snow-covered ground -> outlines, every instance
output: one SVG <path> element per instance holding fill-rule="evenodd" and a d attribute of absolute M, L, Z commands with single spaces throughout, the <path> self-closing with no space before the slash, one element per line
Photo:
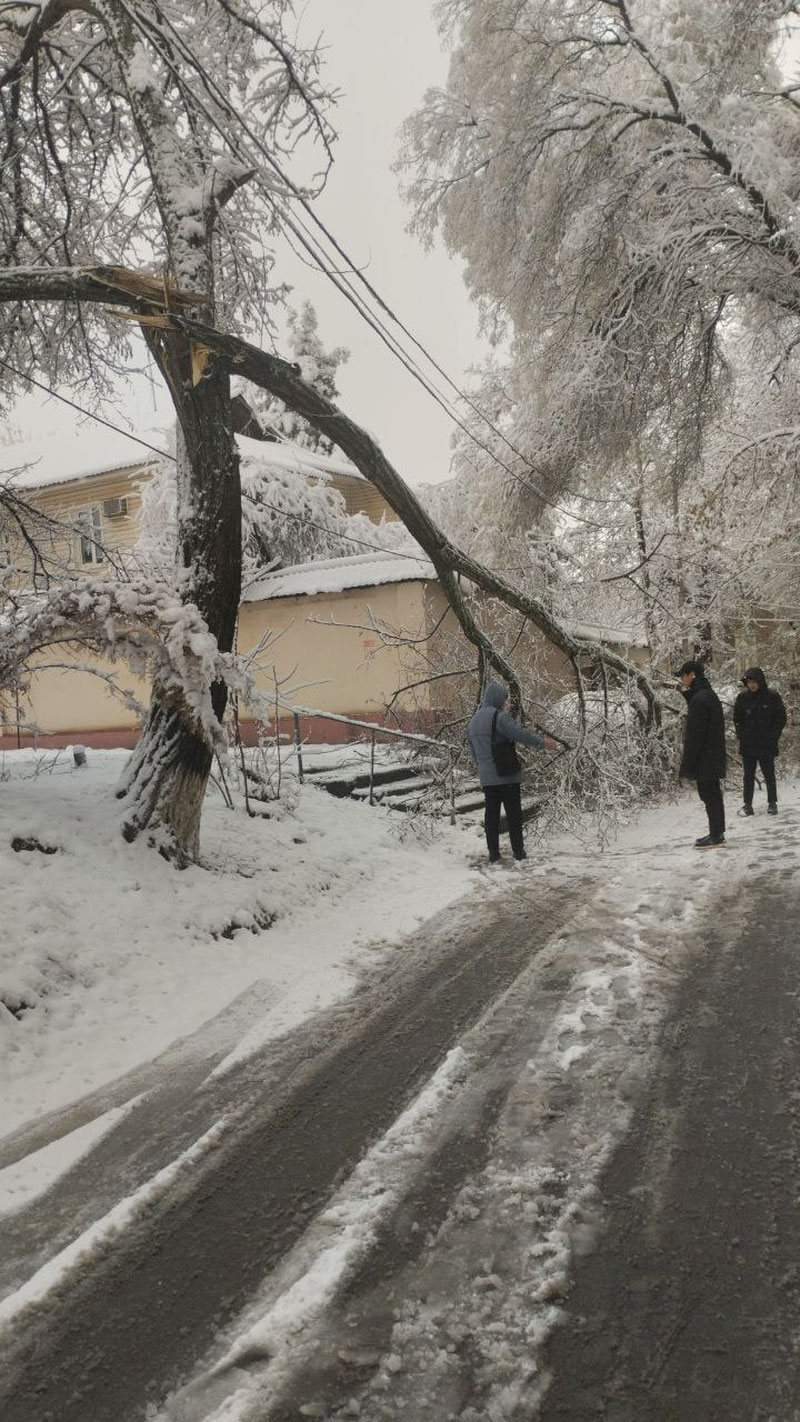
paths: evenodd
<path fill-rule="evenodd" d="M 0 794 L 0 908 L 5 929 L 0 963 L 0 1035 L 5 1087 L 0 1137 L 145 1062 L 241 1000 L 218 1043 L 217 1070 L 352 990 L 389 944 L 471 888 L 473 914 L 492 932 L 512 898 L 529 906 L 531 923 L 551 890 L 573 906 L 524 971 L 447 1056 L 440 1069 L 309 1226 L 259 1296 L 214 1347 L 193 1381 L 157 1413 L 162 1422 L 252 1422 L 288 1398 L 307 1416 L 341 1415 L 341 1399 L 329 1413 L 324 1381 L 341 1363 L 365 1370 L 350 1410 L 366 1419 L 459 1415 L 470 1422 L 536 1415 L 539 1346 L 553 1325 L 573 1254 L 592 1245 L 599 1174 L 626 1128 L 673 990 L 719 903 L 733 904 L 751 877 L 786 859 L 785 831 L 800 818 L 800 787 L 781 786 L 781 816 L 736 819 L 736 794 L 728 793 L 729 845 L 701 853 L 692 844 L 705 823 L 694 789 L 644 813 L 605 847 L 572 836 L 536 849 L 523 868 L 475 869 L 478 830 L 440 826 L 420 839 L 402 817 L 289 784 L 267 820 L 250 820 L 211 797 L 204 816 L 204 866 L 178 873 L 143 846 L 121 843 L 112 792 L 122 756 L 90 751 L 88 768 L 26 752 L 5 756 Z M 451 1208 L 422 1251 L 393 1270 L 391 1307 L 375 1288 L 359 1296 L 358 1271 L 418 1193 L 433 1152 L 485 1130 L 487 1092 L 503 1088 L 489 1148 L 454 1191 Z M 167 1167 L 100 1219 L 3 1303 L 0 1327 L 47 1303 L 48 1292 L 112 1244 L 227 1127 L 223 1118 Z M 0 1217 L 41 1192 L 118 1119 L 108 1111 L 61 1142 L 0 1171 Z M 457 1404 L 465 1339 L 485 1398 L 478 1412 Z M 348 1310 L 336 1310 L 336 1297 L 348 1284 Z M 14 839 L 42 846 L 13 849 Z"/>
<path fill-rule="evenodd" d="M 270 818 L 251 818 L 227 808 L 218 794 L 209 795 L 203 822 L 203 865 L 177 872 L 143 844 L 126 845 L 121 838 L 113 790 L 127 753 L 90 751 L 86 767 L 76 770 L 71 752 L 6 752 L 0 759 L 0 1049 L 3 1059 L 0 1139 L 32 1118 L 67 1104 L 157 1055 L 247 993 L 229 1024 L 231 1050 L 280 1034 L 351 988 L 375 944 L 394 941 L 468 888 L 475 876 L 467 861 L 476 841 L 459 833 L 415 834 L 406 819 L 287 782 L 282 798 L 265 806 Z"/>
<path fill-rule="evenodd" d="M 705 827 L 694 792 L 687 789 L 674 804 L 646 811 L 601 854 L 587 845 L 561 843 L 528 868 L 518 890 L 535 900 L 546 883 L 575 885 L 579 875 L 591 874 L 595 886 L 547 948 L 446 1059 L 436 1076 L 352 1174 L 241 1319 L 219 1342 L 198 1375 L 157 1413 L 158 1422 L 248 1422 L 290 1414 L 327 1419 L 351 1415 L 370 1421 L 458 1417 L 468 1422 L 534 1418 L 548 1381 L 540 1363 L 542 1346 L 558 1319 L 574 1255 L 592 1248 L 600 1229 L 598 1181 L 628 1126 L 639 1089 L 647 1076 L 670 995 L 721 904 L 733 905 L 752 875 L 786 862 L 786 846 L 778 822 L 767 820 L 763 800 L 753 821 L 735 818 L 736 798 L 729 793 L 729 845 L 721 851 L 698 852 L 692 841 Z M 364 1270 L 370 1283 L 359 1289 L 359 1272 L 420 1195 L 420 1182 L 444 1139 L 456 1142 L 478 1129 L 487 1095 L 502 1079 L 508 1087 L 485 1162 L 467 1173 L 441 1226 L 408 1261 L 402 1250 L 386 1270 L 384 1287 L 374 1285 L 377 1267 Z M 800 794 L 795 786 L 782 791 L 783 823 L 797 824 Z M 509 879 L 487 873 L 487 891 L 499 906 Z M 479 1404 L 463 1405 L 465 1358 Z M 546 1005 L 554 976 L 561 981 L 554 1010 Z M 341 1392 L 342 1373 L 354 1384 L 349 1403 Z M 424 1214 L 412 1229 L 427 1231 Z"/>

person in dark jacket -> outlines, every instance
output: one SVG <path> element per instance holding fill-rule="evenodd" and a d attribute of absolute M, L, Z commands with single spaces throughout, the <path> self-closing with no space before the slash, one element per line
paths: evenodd
<path fill-rule="evenodd" d="M 495 863 L 500 860 L 499 829 L 501 806 L 505 809 L 514 860 L 525 859 L 521 805 L 521 769 L 509 774 L 499 773 L 493 754 L 493 742 L 519 743 L 538 749 L 557 750 L 557 742 L 526 730 L 503 709 L 508 698 L 507 688 L 495 682 L 490 682 L 484 691 L 480 708 L 473 714 L 468 727 L 468 744 L 477 768 L 485 800 L 484 823 L 490 862 Z"/>
<path fill-rule="evenodd" d="M 775 770 L 775 759 L 778 754 L 779 739 L 787 721 L 786 709 L 779 693 L 768 686 L 764 672 L 760 667 L 751 667 L 745 671 L 742 678 L 745 688 L 737 697 L 734 707 L 734 723 L 743 763 L 743 814 L 753 815 L 753 797 L 757 765 L 761 768 L 767 791 L 769 814 L 777 814 L 777 792 Z"/>
<path fill-rule="evenodd" d="M 688 706 L 682 758 L 679 772 L 680 778 L 695 780 L 699 795 L 707 809 L 709 833 L 695 841 L 696 847 L 704 848 L 725 844 L 725 813 L 721 782 L 725 775 L 727 762 L 724 717 L 721 702 L 707 680 L 703 664 L 698 661 L 686 661 L 677 674 L 682 682 Z"/>

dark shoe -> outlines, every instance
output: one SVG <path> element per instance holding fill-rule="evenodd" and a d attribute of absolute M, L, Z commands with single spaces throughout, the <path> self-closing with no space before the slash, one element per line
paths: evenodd
<path fill-rule="evenodd" d="M 739 812 L 740 815 L 745 816 L 751 816 L 755 813 L 752 805 L 744 804 Z"/>
<path fill-rule="evenodd" d="M 725 844 L 725 835 L 713 836 L 709 834 L 700 838 L 695 841 L 695 847 L 702 848 L 719 846 Z"/>
<path fill-rule="evenodd" d="M 501 862 L 501 857 L 500 854 L 490 855 L 488 863 L 493 864 Z"/>
<path fill-rule="evenodd" d="M 527 859 L 527 855 L 524 850 L 521 854 L 514 855 L 514 859 L 518 862 Z"/>
<path fill-rule="evenodd" d="M 778 811 L 777 803 L 769 803 L 767 811 L 769 815 L 777 815 Z"/>

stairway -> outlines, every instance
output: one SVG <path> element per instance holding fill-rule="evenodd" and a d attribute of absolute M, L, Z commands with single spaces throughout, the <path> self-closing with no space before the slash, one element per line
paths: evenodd
<path fill-rule="evenodd" d="M 368 743 L 356 742 L 336 747 L 305 747 L 303 751 L 304 779 L 309 783 L 337 797 L 368 801 L 370 797 L 370 778 L 372 782 L 372 803 L 409 814 L 422 813 L 445 818 L 453 811 L 463 821 L 478 823 L 482 821 L 484 802 L 482 790 L 476 776 L 456 766 L 454 773 L 454 795 L 451 802 L 450 772 L 446 760 L 417 751 L 409 752 L 381 745 L 375 747 L 374 771 L 370 777 L 370 748 Z M 523 820 L 531 819 L 538 813 L 540 801 L 523 794 Z M 506 829 L 504 816 L 501 820 L 501 833 Z"/>

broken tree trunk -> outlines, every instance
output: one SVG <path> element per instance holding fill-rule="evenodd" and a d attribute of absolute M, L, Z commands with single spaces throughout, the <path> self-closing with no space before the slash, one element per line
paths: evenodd
<path fill-rule="evenodd" d="M 177 467 L 179 581 L 186 603 L 194 603 L 223 653 L 233 648 L 241 587 L 241 503 L 238 455 L 233 435 L 229 375 L 216 359 L 209 360 L 200 379 L 194 384 L 192 343 L 179 333 L 158 333 L 158 340 L 149 333 L 148 340 L 170 388 L 180 424 Z M 124 835 L 133 840 L 143 829 L 166 856 L 184 864 L 197 857 L 202 805 L 212 761 L 213 745 L 179 687 L 155 676 L 150 711 L 141 736 L 117 793 L 125 802 Z M 220 723 L 225 711 L 228 688 L 219 680 L 211 688 L 212 709 Z"/>
<path fill-rule="evenodd" d="M 518 589 L 452 544 L 429 516 L 421 504 L 366 431 L 349 419 L 339 408 L 302 379 L 298 367 L 266 353 L 239 338 L 213 330 L 181 314 L 174 317 L 176 326 L 228 359 L 233 370 L 273 394 L 335 442 L 366 478 L 378 488 L 431 560 L 443 588 L 466 637 L 510 685 L 515 701 L 520 701 L 520 687 L 513 669 L 474 619 L 457 583 L 459 574 L 508 606 L 522 612 L 574 665 L 581 656 L 590 656 L 627 680 L 632 680 L 647 702 L 647 726 L 660 724 L 660 702 L 650 681 L 642 671 L 600 645 L 574 637 L 550 613 L 540 600 Z"/>

